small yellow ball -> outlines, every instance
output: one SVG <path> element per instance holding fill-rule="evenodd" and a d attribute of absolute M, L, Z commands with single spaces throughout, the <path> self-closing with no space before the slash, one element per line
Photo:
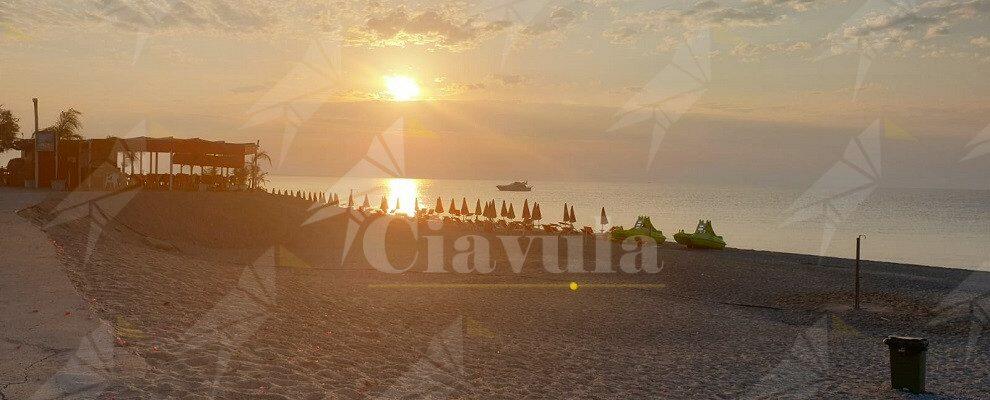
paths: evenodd
<path fill-rule="evenodd" d="M 569 285 L 570 290 L 574 291 L 578 290 L 579 284 L 576 282 L 571 281 Z"/>

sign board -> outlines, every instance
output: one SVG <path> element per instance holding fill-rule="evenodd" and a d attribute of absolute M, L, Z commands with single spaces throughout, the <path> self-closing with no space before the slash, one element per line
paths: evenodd
<path fill-rule="evenodd" d="M 55 151 L 55 132 L 47 131 L 41 131 L 36 133 L 35 139 L 36 137 L 35 150 L 38 151 Z"/>

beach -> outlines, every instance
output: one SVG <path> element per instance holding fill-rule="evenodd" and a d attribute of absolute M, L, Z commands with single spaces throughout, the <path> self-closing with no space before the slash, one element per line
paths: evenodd
<path fill-rule="evenodd" d="M 521 262 L 497 243 L 533 243 L 533 233 L 466 232 L 452 227 L 375 223 L 387 217 L 316 208 L 311 202 L 259 193 L 120 192 L 49 193 L 16 212 L 16 217 L 36 227 L 55 248 L 53 260 L 102 330 L 81 329 L 80 346 L 63 364 L 21 373 L 16 382 L 5 377 L 2 390 L 7 398 L 69 394 L 84 398 L 632 398 L 897 398 L 912 396 L 890 389 L 886 336 L 894 335 L 928 337 L 927 388 L 935 398 L 990 398 L 990 335 L 986 335 L 990 272 L 867 261 L 862 264 L 863 309 L 852 310 L 852 259 L 726 248 L 722 251 L 689 250 L 668 242 L 658 247 L 656 271 L 623 272 L 620 257 L 636 252 L 594 237 L 575 236 L 581 253 L 567 252 L 563 243 L 550 268 L 539 244 Z M 452 258 L 465 250 L 456 243 L 467 235 L 491 244 L 492 272 L 458 271 Z M 443 272 L 431 268 L 430 236 L 443 248 Z M 386 271 L 366 257 L 379 251 L 385 248 L 387 264 L 399 271 Z M 611 248 L 607 271 L 594 272 L 600 263 L 599 246 Z M 64 384 L 65 375 L 85 376 L 85 385 Z M 382 225 L 381 237 L 368 235 Z M 51 313 L 51 320 L 72 316 Z"/>

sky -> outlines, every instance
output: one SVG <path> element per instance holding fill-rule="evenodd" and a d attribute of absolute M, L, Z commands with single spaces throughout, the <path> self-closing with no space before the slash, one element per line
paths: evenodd
<path fill-rule="evenodd" d="M 31 131 L 31 97 L 41 99 L 41 125 L 51 124 L 60 110 L 72 107 L 83 112 L 84 136 L 174 136 L 260 143 L 274 157 L 276 174 L 339 176 L 364 156 L 374 137 L 403 122 L 404 176 L 437 178 L 674 181 L 794 186 L 808 185 L 842 158 L 846 147 L 876 121 L 882 121 L 884 184 L 891 186 L 990 189 L 990 156 L 972 155 L 990 121 L 990 0 L 749 0 L 741 1 L 523 0 L 441 1 L 189 0 L 136 1 L 124 0 L 49 1 L 0 0 L 0 103 L 20 117 L 23 131 Z M 385 90 L 384 77 L 397 75 L 415 78 L 422 90 L 415 101 L 398 102 Z"/>

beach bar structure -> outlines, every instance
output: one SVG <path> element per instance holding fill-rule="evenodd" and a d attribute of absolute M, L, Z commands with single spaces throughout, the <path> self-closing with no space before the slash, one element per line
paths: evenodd
<path fill-rule="evenodd" d="M 42 131 L 35 138 L 17 140 L 14 148 L 21 151 L 21 178 L 26 186 L 43 188 L 72 189 L 83 185 L 87 189 L 100 189 L 107 175 L 119 175 L 154 182 L 165 188 L 172 188 L 177 177 L 203 176 L 208 171 L 211 176 L 230 177 L 253 160 L 259 149 L 258 143 L 230 143 L 223 141 L 210 141 L 197 138 L 183 139 L 170 137 L 158 138 L 141 137 L 70 140 L 53 140 Z"/>

